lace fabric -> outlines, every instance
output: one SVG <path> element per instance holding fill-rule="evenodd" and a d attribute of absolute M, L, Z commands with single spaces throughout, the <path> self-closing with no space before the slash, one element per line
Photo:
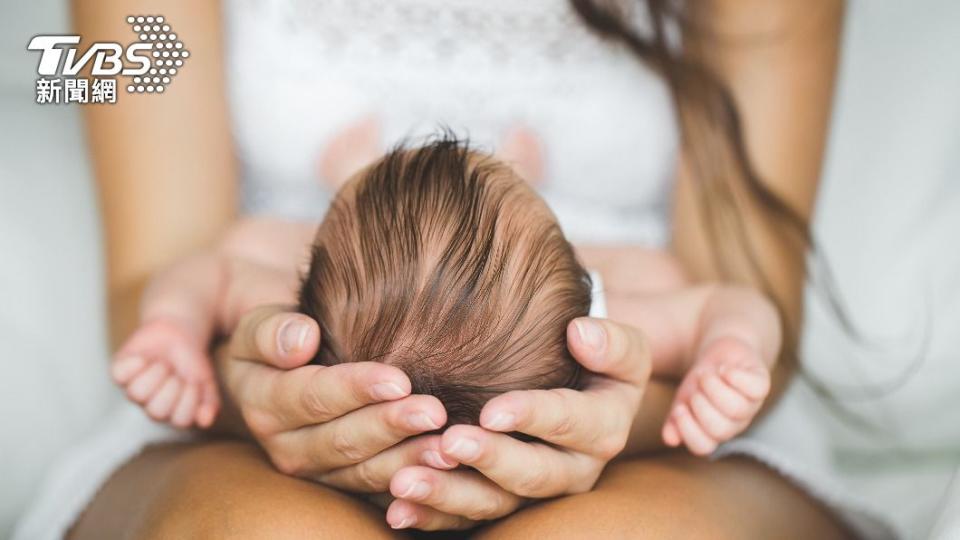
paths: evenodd
<path fill-rule="evenodd" d="M 662 244 L 667 236 L 666 214 L 677 136 L 670 101 L 664 83 L 622 48 L 597 38 L 580 22 L 566 0 L 463 0 L 453 1 L 429 0 L 231 0 L 227 5 L 230 94 L 237 142 L 243 164 L 245 205 L 248 211 L 314 219 L 320 216 L 331 198 L 330 190 L 317 181 L 317 156 L 344 127 L 371 115 L 381 122 L 383 148 L 433 132 L 445 125 L 484 149 L 494 150 L 512 127 L 523 126 L 536 134 L 544 150 L 546 180 L 541 190 L 569 236 L 578 241 Z"/>

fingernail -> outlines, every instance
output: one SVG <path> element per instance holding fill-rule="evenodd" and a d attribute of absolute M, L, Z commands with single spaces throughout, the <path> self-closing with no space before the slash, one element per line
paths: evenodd
<path fill-rule="evenodd" d="M 380 400 L 391 400 L 398 399 L 405 396 L 406 392 L 397 384 L 393 382 L 388 381 L 375 384 L 371 390 L 373 397 Z"/>
<path fill-rule="evenodd" d="M 476 458 L 480 451 L 480 448 L 478 442 L 469 438 L 463 437 L 454 441 L 454 443 L 445 451 L 461 461 L 468 461 Z"/>
<path fill-rule="evenodd" d="M 279 343 L 281 351 L 286 354 L 300 350 L 304 345 L 309 332 L 309 325 L 303 322 L 296 320 L 292 320 L 285 323 L 281 329 L 279 334 Z"/>
<path fill-rule="evenodd" d="M 409 527 L 415 524 L 415 519 L 411 516 L 407 516 L 402 519 L 399 523 L 391 524 L 392 529 L 404 529 Z"/>
<path fill-rule="evenodd" d="M 595 321 L 588 319 L 579 319 L 575 321 L 575 325 L 579 334 L 581 341 L 590 347 L 597 351 L 602 350 L 605 344 L 605 333 L 602 327 Z"/>
<path fill-rule="evenodd" d="M 678 417 L 685 416 L 687 413 L 686 407 L 682 405 L 675 407 L 673 414 Z"/>
<path fill-rule="evenodd" d="M 440 427 L 435 421 L 426 414 L 422 412 L 412 413 L 407 417 L 408 423 L 412 428 L 419 430 L 434 430 Z"/>
<path fill-rule="evenodd" d="M 422 453 L 421 458 L 424 463 L 431 467 L 438 469 L 449 469 L 455 467 L 457 463 L 452 463 L 448 461 L 438 452 L 434 450 L 427 450 Z"/>
<path fill-rule="evenodd" d="M 497 414 L 488 422 L 486 427 L 489 429 L 499 431 L 504 431 L 512 429 L 515 424 L 515 415 L 511 413 L 506 413 L 502 412 Z"/>
<path fill-rule="evenodd" d="M 430 492 L 430 487 L 425 481 L 415 481 L 402 493 L 398 497 L 405 499 L 421 499 L 427 496 Z"/>

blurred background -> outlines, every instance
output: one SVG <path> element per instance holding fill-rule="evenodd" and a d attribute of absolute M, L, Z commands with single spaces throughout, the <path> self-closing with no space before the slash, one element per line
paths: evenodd
<path fill-rule="evenodd" d="M 960 128 L 960 12 L 950 0 L 916 3 L 892 1 L 852 2 L 848 11 L 832 132 L 816 220 L 816 231 L 853 317 L 871 335 L 898 336 L 929 309 L 930 348 L 926 371 L 911 382 L 909 392 L 927 392 L 932 401 L 945 393 L 949 380 L 936 382 L 939 366 L 960 362 L 957 337 L 960 333 Z M 3 356 L 0 389 L 0 537 L 5 536 L 55 458 L 93 427 L 119 396 L 107 379 L 101 247 L 94 190 L 77 106 L 35 105 L 36 55 L 25 48 L 33 34 L 69 33 L 66 3 L 54 0 L 4 1 L 0 9 L 0 352 Z M 939 488 L 920 494 L 905 476 L 891 497 L 902 497 L 905 517 L 930 528 L 948 526 L 951 515 L 948 481 L 933 483 Z M 838 346 L 828 317 L 817 318 L 818 308 L 813 306 L 805 348 L 808 354 L 830 355 L 856 354 Z M 928 469 L 930 476 L 941 476 L 955 466 L 955 455 Z M 917 420 L 910 409 L 890 412 L 900 426 Z M 850 439 L 851 456 L 862 455 L 863 442 Z M 875 478 L 862 478 L 863 490 L 873 489 Z M 883 363 L 874 363 L 869 368 L 883 373 Z"/>
<path fill-rule="evenodd" d="M 8 535 L 19 512 L 27 504 L 53 459 L 89 430 L 119 396 L 113 389 L 105 370 L 107 354 L 100 238 L 94 190 L 84 146 L 79 107 L 35 105 L 35 86 L 38 57 L 25 49 L 31 37 L 39 33 L 70 33 L 66 2 L 51 0 L 24 2 L 5 0 L 0 5 L 0 347 L 2 351 L 0 387 L 0 539 Z"/>

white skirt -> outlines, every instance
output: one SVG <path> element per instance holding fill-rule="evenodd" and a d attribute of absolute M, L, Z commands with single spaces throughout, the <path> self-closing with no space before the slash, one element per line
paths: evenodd
<path fill-rule="evenodd" d="M 139 407 L 124 401 L 120 406 L 104 419 L 102 427 L 89 437 L 71 446 L 68 453 L 57 460 L 47 473 L 36 497 L 19 519 L 12 536 L 13 540 L 61 540 L 113 473 L 151 444 L 189 440 L 191 434 L 151 421 Z"/>

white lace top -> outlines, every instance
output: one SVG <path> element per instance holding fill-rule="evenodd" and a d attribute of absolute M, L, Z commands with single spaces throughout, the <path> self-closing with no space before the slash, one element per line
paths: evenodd
<path fill-rule="evenodd" d="M 385 148 L 406 137 L 418 138 L 445 126 L 490 150 L 513 128 L 521 125 L 534 134 L 544 152 L 544 181 L 538 186 L 573 241 L 663 244 L 667 235 L 666 217 L 677 135 L 667 90 L 661 80 L 620 47 L 601 41 L 588 31 L 564 0 L 232 0 L 227 3 L 228 74 L 235 133 L 244 171 L 244 205 L 247 211 L 301 218 L 320 218 L 333 191 L 319 176 L 318 158 L 336 135 L 360 119 L 373 116 L 379 121 Z"/>

